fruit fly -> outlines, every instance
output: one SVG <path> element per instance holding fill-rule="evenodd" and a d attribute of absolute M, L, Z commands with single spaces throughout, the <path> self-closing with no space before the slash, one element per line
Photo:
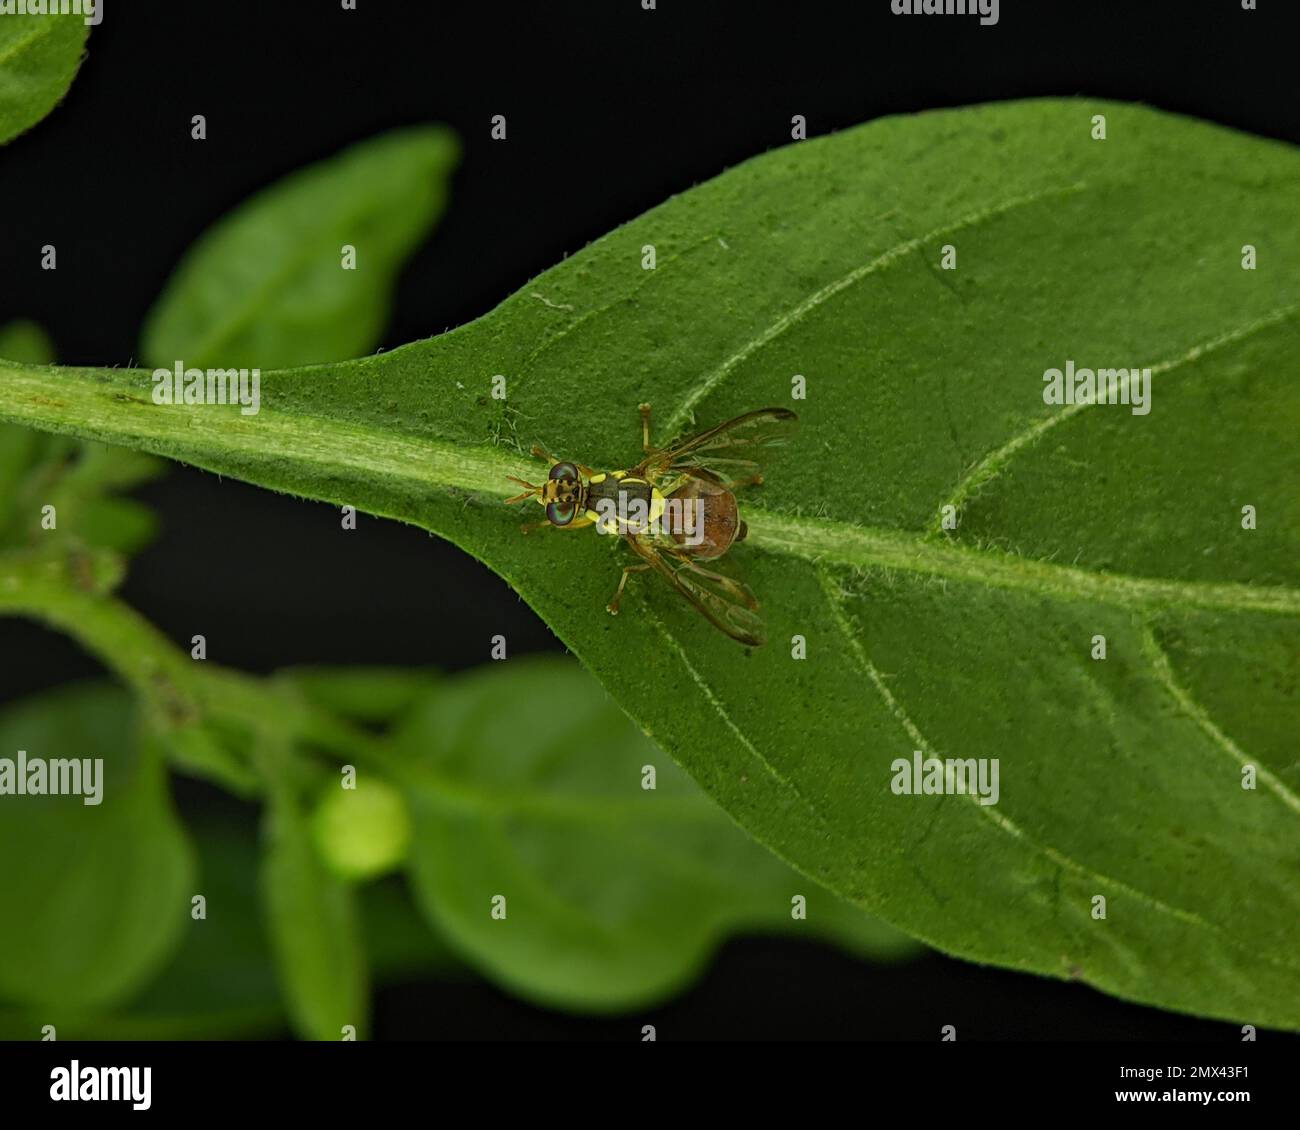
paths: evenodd
<path fill-rule="evenodd" d="M 546 521 L 523 527 L 525 532 L 548 526 L 569 530 L 591 527 L 623 537 L 639 560 L 625 568 L 607 610 L 615 615 L 630 574 L 651 571 L 658 573 L 714 626 L 744 645 L 759 646 L 765 638 L 756 598 L 744 583 L 700 564 L 722 557 L 733 545 L 745 539 L 748 527 L 740 516 L 735 490 L 763 482 L 760 461 L 765 449 L 785 442 L 797 415 L 786 408 L 758 408 L 663 449 L 650 444 L 650 405 L 640 405 L 644 459 L 629 470 L 597 471 L 580 463 L 559 460 L 537 445 L 531 453 L 550 462 L 549 476 L 541 486 L 511 477 L 525 492 L 507 501 L 510 505 L 534 497 L 545 509 Z"/>

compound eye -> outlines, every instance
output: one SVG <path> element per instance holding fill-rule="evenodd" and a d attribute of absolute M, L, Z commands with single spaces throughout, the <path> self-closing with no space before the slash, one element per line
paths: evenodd
<path fill-rule="evenodd" d="M 565 480 L 576 481 L 578 477 L 578 471 L 574 464 L 567 462 L 554 464 L 549 473 L 549 479 L 553 481 L 558 480 Z"/>
<path fill-rule="evenodd" d="M 565 526 L 572 521 L 576 513 L 576 505 L 572 502 L 557 502 L 546 505 L 546 516 L 549 522 L 556 526 Z"/>

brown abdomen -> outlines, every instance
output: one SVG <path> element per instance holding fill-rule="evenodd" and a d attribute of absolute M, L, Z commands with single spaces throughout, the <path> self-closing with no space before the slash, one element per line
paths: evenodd
<path fill-rule="evenodd" d="M 702 559 L 716 558 L 726 553 L 737 538 L 738 532 L 745 524 L 740 520 L 735 495 L 723 486 L 699 478 L 691 478 L 668 497 L 689 506 L 697 502 L 702 508 L 700 528 L 693 537 L 674 529 L 672 535 L 685 552 Z"/>

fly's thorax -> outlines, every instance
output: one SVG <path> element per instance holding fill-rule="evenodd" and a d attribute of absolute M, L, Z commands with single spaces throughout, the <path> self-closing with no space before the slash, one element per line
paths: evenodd
<path fill-rule="evenodd" d="M 601 533 L 645 533 L 662 515 L 665 501 L 662 493 L 647 480 L 631 476 L 626 470 L 593 474 L 587 485 L 585 504 L 585 515 L 596 524 Z"/>

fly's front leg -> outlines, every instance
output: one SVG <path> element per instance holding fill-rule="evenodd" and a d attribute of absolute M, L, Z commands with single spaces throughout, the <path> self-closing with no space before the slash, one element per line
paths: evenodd
<path fill-rule="evenodd" d="M 627 582 L 629 575 L 646 571 L 651 567 L 648 563 L 641 563 L 624 567 L 618 587 L 614 595 L 607 605 L 607 611 L 612 615 L 617 615 L 619 610 L 619 604 Z"/>
<path fill-rule="evenodd" d="M 562 461 L 539 444 L 534 444 L 531 449 L 532 456 L 546 461 L 552 466 Z M 596 473 L 593 469 L 584 464 L 574 462 L 570 460 L 582 475 L 589 478 Z"/>

